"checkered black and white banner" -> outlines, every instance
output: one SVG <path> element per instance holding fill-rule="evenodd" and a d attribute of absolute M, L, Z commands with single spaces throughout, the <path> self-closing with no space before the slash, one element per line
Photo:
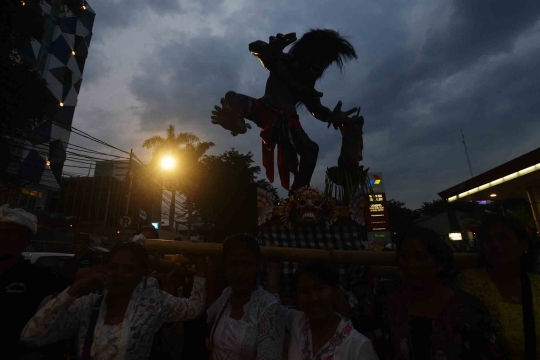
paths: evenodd
<path fill-rule="evenodd" d="M 275 246 L 310 249 L 326 249 L 360 251 L 365 250 L 365 241 L 362 237 L 362 228 L 358 225 L 343 225 L 335 225 L 327 229 L 323 226 L 305 227 L 300 227 L 291 229 L 281 226 L 274 226 L 265 228 L 260 234 L 259 238 L 261 246 Z M 359 280 L 363 272 L 363 266 L 359 265 L 341 265 L 339 268 L 340 285 L 347 289 L 351 288 L 354 283 Z M 293 275 L 297 267 L 296 263 L 288 262 L 284 262 L 283 265 L 280 287 L 282 297 L 294 297 Z M 261 275 L 263 282 L 266 280 L 266 267 Z"/>

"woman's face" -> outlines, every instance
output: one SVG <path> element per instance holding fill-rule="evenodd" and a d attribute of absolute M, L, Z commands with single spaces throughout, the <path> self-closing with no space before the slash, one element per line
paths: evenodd
<path fill-rule="evenodd" d="M 301 308 L 310 319 L 324 319 L 333 314 L 337 295 L 337 288 L 329 285 L 309 274 L 302 274 L 298 276 L 297 293 L 298 302 Z"/>
<path fill-rule="evenodd" d="M 418 238 L 411 237 L 413 238 L 406 238 L 399 251 L 398 252 L 398 265 L 403 274 L 405 285 L 413 288 L 420 289 L 432 286 L 437 282 L 437 274 L 444 268 L 444 264 L 437 262 Z"/>
<path fill-rule="evenodd" d="M 110 292 L 117 292 L 132 291 L 139 282 L 142 277 L 144 272 L 140 265 L 137 263 L 135 258 L 129 250 L 120 250 L 111 257 L 108 262 L 108 270 L 109 282 L 107 287 Z"/>
<path fill-rule="evenodd" d="M 253 252 L 246 248 L 242 247 L 228 250 L 224 259 L 224 272 L 227 280 L 232 289 L 241 292 L 252 290 L 256 283 L 256 278 L 259 267 L 259 263 L 256 258 Z"/>
<path fill-rule="evenodd" d="M 491 265 L 502 265 L 518 261 L 519 262 L 524 254 L 527 250 L 527 242 L 522 239 L 518 239 L 516 235 L 509 229 L 503 225 L 493 225 L 488 232 L 488 238 L 484 240 L 481 247 L 487 261 Z"/>

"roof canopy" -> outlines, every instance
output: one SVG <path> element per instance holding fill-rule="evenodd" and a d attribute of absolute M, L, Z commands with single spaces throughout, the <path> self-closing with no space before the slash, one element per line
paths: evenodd
<path fill-rule="evenodd" d="M 522 198 L 527 196 L 527 188 L 540 187 L 540 148 L 530 152 L 501 165 L 441 192 L 438 195 L 449 202 L 464 200 L 474 201 L 494 199 Z"/>

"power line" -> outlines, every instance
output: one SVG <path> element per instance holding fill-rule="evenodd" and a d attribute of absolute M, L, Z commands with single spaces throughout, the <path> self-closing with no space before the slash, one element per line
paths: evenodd
<path fill-rule="evenodd" d="M 118 151 L 122 152 L 126 154 L 130 154 L 130 153 L 124 150 L 120 149 L 101 140 L 83 131 L 72 126 L 69 128 L 64 125 L 53 120 L 52 122 L 58 126 L 74 133 L 80 136 L 88 139 L 101 144 L 112 148 Z"/>
<path fill-rule="evenodd" d="M 78 151 L 87 153 L 107 156 L 116 158 L 125 159 L 130 159 L 123 156 L 114 155 L 101 152 L 91 149 L 70 143 L 62 140 L 49 137 L 39 134 L 33 134 L 39 136 L 45 139 L 49 142 L 54 141 L 59 141 L 66 146 L 65 152 L 71 152 L 79 156 L 84 156 L 88 157 L 89 155 L 79 154 L 74 151 Z M 18 136 L 19 139 L 28 141 L 33 142 L 29 135 L 24 136 Z M 96 158 L 105 161 L 112 161 L 112 159 L 108 159 Z M 33 147 L 37 147 L 44 144 L 39 144 L 37 145 L 32 145 Z M 74 147 L 75 149 L 68 150 L 67 147 Z M 12 141 L 10 145 L 14 143 Z"/>
<path fill-rule="evenodd" d="M 71 152 L 67 152 L 65 161 L 70 161 L 85 164 L 93 165 L 97 161 L 95 161 L 90 158 L 87 160 L 84 156 L 83 159 L 85 160 L 78 159 L 77 156 L 71 154 Z M 49 152 L 44 149 L 40 149 L 36 147 L 31 147 L 19 146 L 11 143 L 10 147 L 18 148 L 21 149 L 29 151 L 33 151 L 37 153 L 42 155 L 49 156 Z"/>

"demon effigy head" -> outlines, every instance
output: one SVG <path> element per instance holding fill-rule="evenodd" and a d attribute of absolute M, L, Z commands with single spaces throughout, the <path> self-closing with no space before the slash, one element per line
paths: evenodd
<path fill-rule="evenodd" d="M 318 190 L 307 186 L 295 192 L 290 198 L 285 201 L 282 217 L 283 223 L 288 227 L 303 225 L 312 225 L 321 224 L 328 227 L 334 223 L 337 219 L 338 212 L 333 199 L 326 196 Z"/>

